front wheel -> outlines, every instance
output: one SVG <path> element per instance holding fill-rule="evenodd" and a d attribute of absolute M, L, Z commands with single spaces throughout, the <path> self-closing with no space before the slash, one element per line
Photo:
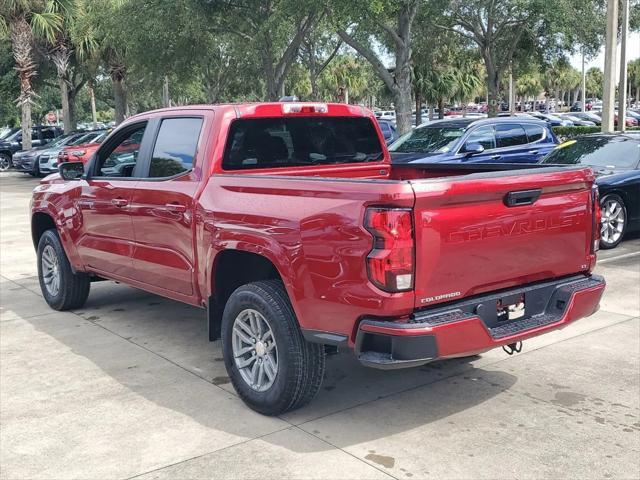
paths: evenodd
<path fill-rule="evenodd" d="M 0 153 L 0 171 L 6 171 L 10 169 L 12 165 L 11 158 L 10 156 L 4 153 Z"/>
<path fill-rule="evenodd" d="M 83 273 L 74 273 L 67 257 L 56 230 L 51 229 L 44 232 L 39 241 L 37 254 L 38 264 L 38 276 L 42 293 L 45 300 L 51 308 L 61 311 L 79 308 L 85 303 L 90 291 L 90 279 L 88 275 Z"/>
<path fill-rule="evenodd" d="M 610 194 L 603 197 L 601 201 L 601 234 L 600 247 L 604 249 L 608 249 L 616 247 L 621 241 L 626 230 L 627 222 L 627 214 L 624 202 L 620 196 L 614 194 Z"/>
<path fill-rule="evenodd" d="M 249 407 L 263 414 L 276 415 L 301 407 L 312 400 L 320 388 L 326 363 L 323 345 L 306 342 L 303 336 L 283 285 L 277 281 L 259 281 L 242 286 L 233 292 L 225 307 L 222 323 L 223 356 L 228 374 L 238 394 Z"/>

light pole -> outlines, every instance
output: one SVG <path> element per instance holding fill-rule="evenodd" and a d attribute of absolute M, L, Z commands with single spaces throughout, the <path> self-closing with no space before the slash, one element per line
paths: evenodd
<path fill-rule="evenodd" d="M 607 0 L 607 9 L 605 51 L 605 61 L 603 101 L 601 132 L 610 132 L 614 131 L 614 104 L 615 100 L 616 48 L 616 41 L 618 17 L 618 0 Z"/>
<path fill-rule="evenodd" d="M 618 131 L 624 131 L 626 127 L 627 77 L 627 68 L 626 51 L 629 21 L 629 0 L 622 0 L 621 4 L 622 8 L 621 42 L 620 73 L 618 99 Z"/>
<path fill-rule="evenodd" d="M 584 113 L 586 110 L 586 80 L 585 59 L 585 55 L 584 50 L 583 48 L 582 55 L 582 83 L 581 87 L 582 93 L 582 100 L 581 111 Z"/>

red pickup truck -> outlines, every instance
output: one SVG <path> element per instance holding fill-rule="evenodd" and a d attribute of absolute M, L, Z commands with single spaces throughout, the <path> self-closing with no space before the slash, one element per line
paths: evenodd
<path fill-rule="evenodd" d="M 84 170 L 82 163 L 67 163 L 35 189 L 32 201 L 32 230 L 42 294 L 52 309 L 77 309 L 86 302 L 91 282 L 107 278 L 206 309 L 209 340 L 221 338 L 226 368 L 237 392 L 250 407 L 265 414 L 278 414 L 304 405 L 316 395 L 323 377 L 325 353 L 337 347 L 350 348 L 364 365 L 385 369 L 418 366 L 434 360 L 473 355 L 503 345 L 513 350 L 522 340 L 556 329 L 596 312 L 605 284 L 602 278 L 591 274 L 596 261 L 600 216 L 593 174 L 588 168 L 526 168 L 503 165 L 392 165 L 373 113 L 359 106 L 339 104 L 267 103 L 162 109 L 132 117 L 108 136 Z"/>

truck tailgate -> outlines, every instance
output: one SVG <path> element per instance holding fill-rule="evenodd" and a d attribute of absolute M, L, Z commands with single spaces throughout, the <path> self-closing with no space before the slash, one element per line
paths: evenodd
<path fill-rule="evenodd" d="M 415 283 L 416 307 L 420 308 L 478 294 L 589 270 L 593 259 L 591 251 L 593 223 L 591 193 L 594 174 L 587 168 L 546 168 L 538 170 L 519 170 L 483 173 L 437 179 L 411 180 L 415 195 L 416 275 Z"/>

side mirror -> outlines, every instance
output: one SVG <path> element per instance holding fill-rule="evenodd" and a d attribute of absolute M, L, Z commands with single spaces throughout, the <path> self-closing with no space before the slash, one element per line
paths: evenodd
<path fill-rule="evenodd" d="M 479 154 L 483 153 L 485 149 L 484 148 L 480 143 L 477 143 L 473 142 L 475 143 L 470 143 L 466 145 L 465 146 L 463 152 L 472 155 Z"/>
<path fill-rule="evenodd" d="M 59 165 L 59 172 L 61 176 L 65 180 L 76 180 L 80 178 L 84 175 L 84 164 L 81 162 L 66 162 Z"/>

